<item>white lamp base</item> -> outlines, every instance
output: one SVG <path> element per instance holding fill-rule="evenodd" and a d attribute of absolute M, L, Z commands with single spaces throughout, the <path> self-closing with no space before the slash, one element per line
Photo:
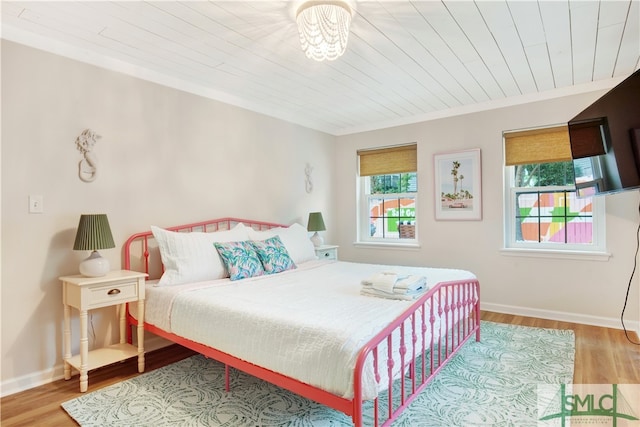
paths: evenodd
<path fill-rule="evenodd" d="M 110 270 L 109 261 L 101 256 L 97 251 L 93 251 L 90 256 L 81 262 L 79 266 L 79 270 L 82 275 L 89 277 L 100 277 L 106 275 Z"/>
<path fill-rule="evenodd" d="M 324 244 L 324 240 L 316 231 L 310 239 L 316 248 Z"/>

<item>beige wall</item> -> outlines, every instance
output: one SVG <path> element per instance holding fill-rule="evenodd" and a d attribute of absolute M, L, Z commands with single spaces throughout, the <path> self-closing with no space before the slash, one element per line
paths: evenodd
<path fill-rule="evenodd" d="M 62 377 L 62 301 L 58 276 L 77 272 L 77 263 L 87 254 L 71 251 L 80 213 L 107 212 L 118 248 L 101 252 L 117 267 L 121 262 L 121 245 L 128 235 L 154 224 L 165 226 L 223 216 L 238 216 L 281 222 L 305 222 L 308 211 L 322 210 L 328 227 L 325 241 L 339 245 L 343 260 L 466 268 L 475 272 L 481 280 L 484 307 L 547 317 L 564 316 L 574 320 L 604 324 L 617 322 L 633 260 L 637 219 L 638 192 L 607 196 L 607 247 L 613 255 L 607 262 L 502 256 L 502 130 L 565 122 L 602 93 L 593 93 L 336 138 L 224 104 L 2 40 L 2 226 L 1 319 L 2 395 Z M 356 149 L 417 141 L 418 145 L 420 250 L 387 250 L 355 247 L 355 213 Z M 432 156 L 436 152 L 479 147 L 483 152 L 483 221 L 455 222 L 434 221 Z M 76 168 L 81 157 L 73 141 L 87 127 L 103 135 L 94 151 L 99 161 L 98 179 L 90 185 L 79 180 Z M 90 347 L 115 339 L 113 311 L 104 309 L 91 315 L 97 338 L 90 337 Z M 638 284 L 636 280 L 630 296 L 627 319 L 638 327 Z M 29 194 L 44 195 L 44 214 L 28 214 L 27 203 Z M 305 163 L 313 165 L 314 193 L 304 192 Z M 78 337 L 78 324 L 75 312 L 72 333 Z"/>
<path fill-rule="evenodd" d="M 337 232 L 341 258 L 357 261 L 437 266 L 468 269 L 476 273 L 481 283 L 483 308 L 500 311 L 604 325 L 620 328 L 619 318 L 634 260 L 639 197 L 637 191 L 606 196 L 607 249 L 612 255 L 608 261 L 504 256 L 501 252 L 503 244 L 503 176 L 502 131 L 564 123 L 604 93 L 597 92 L 500 109 L 341 137 L 337 140 L 334 184 L 356 181 L 356 153 L 357 149 L 413 142 L 418 144 L 419 197 L 417 209 L 420 248 L 393 251 L 354 246 L 356 231 L 353 225 L 356 217 L 356 198 L 355 185 L 341 185 L 341 190 L 336 192 L 334 203 L 341 208 Z M 482 160 L 483 217 L 481 221 L 434 221 L 433 154 L 452 150 L 461 150 L 480 147 Z M 629 327 L 638 328 L 639 312 L 638 278 L 635 277 L 625 318 Z"/>
<path fill-rule="evenodd" d="M 88 253 L 71 250 L 80 213 L 107 213 L 117 248 L 101 251 L 114 268 L 121 265 L 122 244 L 129 234 L 146 229 L 152 224 L 166 226 L 225 216 L 234 216 L 287 223 L 297 221 L 306 226 L 308 211 L 323 211 L 327 224 L 333 223 L 330 207 L 334 137 L 238 108 L 2 40 L 2 320 L 1 324 L 3 394 L 60 376 L 62 359 L 62 300 L 58 276 L 77 273 L 77 265 Z M 78 178 L 78 163 L 82 157 L 75 145 L 75 138 L 87 127 L 102 135 L 93 152 L 100 162 L 96 181 L 87 184 Z M 90 337 L 90 346 L 114 339 L 113 310 L 93 311 L 92 320 L 98 338 Z M 31 193 L 44 196 L 44 214 L 28 214 L 28 197 Z M 305 191 L 305 163 L 312 164 L 314 189 L 310 194 Z M 74 348 L 77 352 L 78 320 L 75 312 L 72 330 Z"/>

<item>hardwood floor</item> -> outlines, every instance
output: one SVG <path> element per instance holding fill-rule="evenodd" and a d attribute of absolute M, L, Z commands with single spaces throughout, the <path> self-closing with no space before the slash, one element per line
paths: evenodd
<path fill-rule="evenodd" d="M 574 384 L 640 384 L 640 345 L 635 345 L 628 341 L 623 330 L 598 327 L 580 324 L 502 314 L 490 312 L 482 312 L 482 320 L 543 328 L 562 329 L 570 329 L 574 331 L 576 351 L 575 355 Z M 632 332 L 628 332 L 632 340 L 639 342 L 637 335 Z"/>
<path fill-rule="evenodd" d="M 68 382 L 63 379 L 35 388 L 4 397 L 0 402 L 1 419 L 0 423 L 2 427 L 16 426 L 33 427 L 54 427 L 77 426 L 74 420 L 61 408 L 60 404 L 81 395 L 79 388 L 79 375 L 75 374 Z M 139 375 L 137 371 L 137 359 L 133 358 L 126 361 L 95 370 L 89 372 L 89 392 Z M 162 349 L 147 353 L 145 357 L 145 373 L 153 370 L 193 355 L 194 352 L 178 345 L 172 345 Z"/>
<path fill-rule="evenodd" d="M 574 383 L 629 384 L 640 384 L 640 346 L 632 344 L 625 338 L 624 331 L 577 324 L 487 312 L 482 312 L 482 320 L 536 327 L 574 330 L 576 338 L 576 350 Z M 1 423 L 2 427 L 19 426 L 52 426 L 59 427 L 77 425 L 59 405 L 64 402 L 80 395 L 77 374 L 70 381 L 61 380 L 32 389 L 5 397 L 0 401 Z M 125 362 L 113 365 L 90 372 L 89 381 L 89 392 L 138 375 L 135 358 Z M 146 354 L 146 372 L 150 371 L 190 356 L 195 353 L 175 345 Z M 637 343 L 638 337 L 633 333 L 629 334 Z"/>

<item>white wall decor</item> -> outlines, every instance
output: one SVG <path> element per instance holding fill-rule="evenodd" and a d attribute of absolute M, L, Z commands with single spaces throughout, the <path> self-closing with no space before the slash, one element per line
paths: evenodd
<path fill-rule="evenodd" d="M 313 183 L 311 178 L 311 174 L 313 170 L 313 167 L 308 163 L 307 162 L 305 169 L 305 176 L 306 174 L 305 181 L 305 189 L 307 193 L 311 193 L 313 190 Z"/>
<path fill-rule="evenodd" d="M 91 129 L 85 129 L 76 139 L 77 149 L 82 153 L 84 157 L 79 163 L 79 178 L 85 182 L 91 182 L 95 180 L 97 173 L 97 160 L 95 156 L 92 152 L 92 150 L 97 141 L 101 136 Z"/>

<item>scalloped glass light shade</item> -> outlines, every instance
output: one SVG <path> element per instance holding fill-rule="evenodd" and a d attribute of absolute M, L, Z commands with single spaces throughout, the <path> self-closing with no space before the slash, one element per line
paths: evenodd
<path fill-rule="evenodd" d="M 347 46 L 349 31 L 352 15 L 351 9 L 348 4 L 342 1 L 310 1 L 302 5 L 298 10 L 296 18 L 302 48 L 306 56 L 317 61 L 330 60 L 335 60 L 343 54 Z"/>

